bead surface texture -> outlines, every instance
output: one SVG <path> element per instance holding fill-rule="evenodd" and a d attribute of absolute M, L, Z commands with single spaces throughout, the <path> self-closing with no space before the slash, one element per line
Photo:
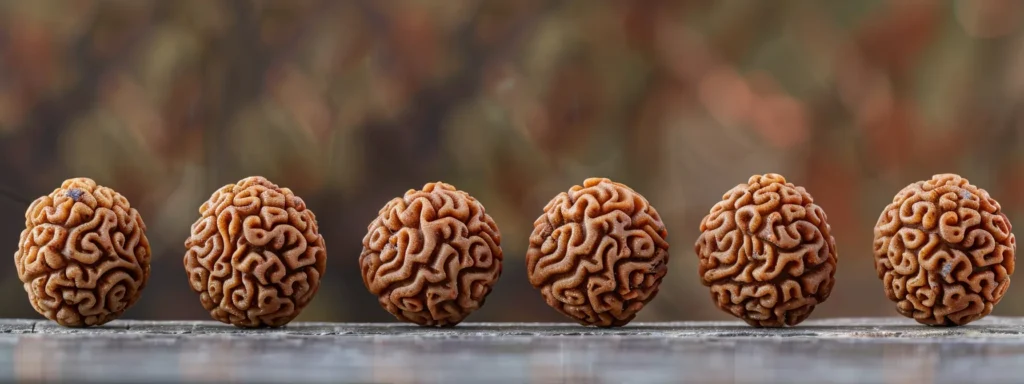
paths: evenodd
<path fill-rule="evenodd" d="M 901 190 L 883 211 L 874 229 L 874 252 L 875 266 L 887 297 L 894 302 L 899 313 L 926 325 L 947 326 L 964 325 L 988 315 L 1008 289 L 1015 262 L 1015 240 L 1009 220 L 1001 211 L 1000 205 L 984 190 L 971 185 L 968 180 L 954 174 L 939 174 L 928 180 L 912 184 Z"/>
<path fill-rule="evenodd" d="M 398 319 L 423 326 L 444 327 L 456 325 L 482 306 L 502 272 L 501 234 L 495 222 L 485 211 L 483 205 L 470 195 L 447 183 L 429 183 L 421 190 L 409 190 L 404 196 L 391 200 L 379 212 L 379 216 L 369 224 L 359 261 L 364 284 L 371 293 L 377 296 L 381 306 Z"/>
<path fill-rule="evenodd" d="M 699 259 L 699 273 L 702 283 L 710 288 L 712 298 L 719 308 L 756 327 L 779 327 L 796 325 L 806 319 L 817 305 L 825 301 L 832 291 L 837 263 L 836 245 L 824 212 L 805 189 L 788 182 L 779 174 L 753 175 L 746 184 L 740 184 L 728 191 L 701 222 L 701 233 L 694 247 Z"/>
<path fill-rule="evenodd" d="M 628 324 L 645 305 L 657 295 L 662 278 L 667 274 L 669 254 L 668 233 L 657 212 L 644 197 L 627 186 L 607 179 L 591 178 L 556 197 L 547 204 L 543 213 L 535 222 L 527 254 L 527 270 L 530 283 L 539 290 L 548 305 L 583 325 L 606 327 L 617 327 Z"/>
<path fill-rule="evenodd" d="M 262 177 L 250 177 L 219 189 L 198 209 L 202 217 L 192 225 L 192 234 L 185 242 L 186 252 L 184 264 L 190 286 L 199 295 L 202 306 L 218 321 L 248 328 L 282 326 L 294 319 L 315 296 L 326 268 L 326 249 L 314 215 L 300 198 L 287 188 L 282 188 Z"/>
<path fill-rule="evenodd" d="M 151 249 L 145 234 L 146 227 L 138 211 L 132 208 L 124 196 L 87 178 L 68 179 L 55 191 L 34 201 L 26 213 L 26 229 L 22 232 L 18 250 L 14 257 L 17 271 L 32 305 L 39 313 L 63 326 L 78 327 L 101 325 L 119 317 L 138 300 L 150 274 Z"/>

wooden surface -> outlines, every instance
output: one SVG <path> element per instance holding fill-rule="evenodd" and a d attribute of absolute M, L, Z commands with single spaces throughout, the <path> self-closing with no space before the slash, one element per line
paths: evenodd
<path fill-rule="evenodd" d="M 429 382 L 532 382 L 543 383 L 580 382 L 631 383 L 685 382 L 716 383 L 770 382 L 787 383 L 942 383 L 951 382 L 1018 383 L 1024 381 L 1024 318 L 988 318 L 964 327 L 950 328 L 924 327 L 905 319 L 838 319 L 810 321 L 798 327 L 783 329 L 753 329 L 741 323 L 696 322 L 641 324 L 606 330 L 566 324 L 466 324 L 447 329 L 431 329 L 395 324 L 353 324 L 297 323 L 280 329 L 245 330 L 210 322 L 169 322 L 117 321 L 101 328 L 71 329 L 36 320 L 0 320 L 0 381 L 152 382 L 375 382 L 398 383 Z"/>

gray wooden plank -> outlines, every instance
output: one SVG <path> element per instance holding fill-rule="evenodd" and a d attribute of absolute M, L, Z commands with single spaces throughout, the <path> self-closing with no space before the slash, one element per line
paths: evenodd
<path fill-rule="evenodd" d="M 588 328 L 570 324 L 507 323 L 467 323 L 454 328 L 436 329 L 397 324 L 299 323 L 276 329 L 247 330 L 209 321 L 119 321 L 103 327 L 70 330 L 41 320 L 0 320 L 0 347 L 0 381 L 65 381 L 105 383 L 170 382 L 385 382 L 389 383 L 570 382 L 708 382 L 851 383 L 896 382 L 930 383 L 963 382 L 1012 383 L 1024 376 L 1024 319 L 991 317 L 964 327 L 942 328 L 922 326 L 903 318 L 814 320 L 788 329 L 756 329 L 737 322 L 640 323 L 617 329 Z"/>
<path fill-rule="evenodd" d="M 428 328 L 398 323 L 294 323 L 284 327 L 264 329 L 245 329 L 210 321 L 149 321 L 119 320 L 100 327 L 82 328 L 67 328 L 48 321 L 13 319 L 0 319 L 0 332 L 29 333 L 55 335 L 158 334 L 181 335 L 214 335 L 250 337 L 290 335 L 299 336 L 478 337 L 541 336 L 607 336 L 697 338 L 865 338 L 919 339 L 936 338 L 981 339 L 1009 339 L 1024 338 L 1024 318 L 1008 318 L 990 317 L 966 326 L 958 327 L 932 327 L 920 325 L 907 319 L 886 318 L 836 319 L 810 321 L 795 327 L 775 329 L 753 328 L 739 322 L 685 322 L 639 323 L 619 328 L 602 329 L 565 323 L 467 323 L 451 328 Z"/>

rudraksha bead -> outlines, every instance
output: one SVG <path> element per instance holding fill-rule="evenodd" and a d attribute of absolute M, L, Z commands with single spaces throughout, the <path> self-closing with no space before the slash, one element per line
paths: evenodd
<path fill-rule="evenodd" d="M 483 305 L 486 297 L 501 275 L 503 258 L 500 231 L 481 203 L 466 193 L 447 183 L 429 183 L 421 190 L 410 190 L 402 197 L 393 199 L 379 211 L 379 216 L 369 224 L 359 261 L 364 282 L 369 291 L 378 297 L 379 303 L 397 319 L 425 326 L 454 326 Z"/>
<path fill-rule="evenodd" d="M 192 290 L 199 294 L 201 303 L 215 320 L 241 327 L 278 327 L 292 321 L 315 296 L 326 268 L 326 249 L 314 215 L 300 198 L 287 188 L 282 188 L 262 177 L 250 177 L 219 189 L 199 209 L 201 216 L 192 226 L 192 234 L 185 242 L 186 252 L 184 264 Z"/>
<path fill-rule="evenodd" d="M 986 191 L 970 184 L 968 180 L 953 174 L 939 174 L 929 180 L 913 183 L 900 191 L 882 213 L 874 229 L 874 253 L 876 269 L 887 297 L 895 302 L 898 312 L 923 324 L 942 326 L 963 325 L 988 315 L 1007 290 L 1015 261 L 1015 240 L 1010 222 L 1001 211 L 1000 206 Z"/>
<path fill-rule="evenodd" d="M 146 227 L 138 211 L 132 207 L 124 196 L 87 178 L 68 179 L 55 191 L 34 201 L 26 212 L 26 229 L 22 232 L 15 260 L 18 276 L 23 283 L 31 304 L 39 313 L 61 325 L 75 327 L 100 325 L 119 317 L 138 300 L 150 274 L 151 249 L 145 234 Z"/>
<path fill-rule="evenodd" d="M 752 176 L 746 184 L 740 184 L 728 191 L 701 222 L 701 233 L 694 248 L 699 258 L 699 272 L 702 283 L 710 288 L 712 298 L 721 309 L 756 327 L 772 327 L 793 326 L 805 320 L 817 305 L 825 301 L 832 291 L 837 263 L 836 248 L 825 213 L 803 187 L 796 186 L 777 173 Z"/>
<path fill-rule="evenodd" d="M 666 275 L 669 252 L 666 229 L 657 212 L 644 197 L 627 186 L 607 179 L 592 178 L 586 180 L 582 186 L 574 186 L 566 193 L 561 193 L 548 203 L 543 213 L 535 222 L 527 256 L 527 269 L 529 280 L 541 293 L 548 305 L 581 324 L 603 327 L 625 326 L 657 294 L 661 280 Z"/>

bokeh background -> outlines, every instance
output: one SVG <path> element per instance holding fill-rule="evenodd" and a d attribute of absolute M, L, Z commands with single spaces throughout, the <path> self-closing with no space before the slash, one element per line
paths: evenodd
<path fill-rule="evenodd" d="M 670 270 L 658 297 L 637 317 L 643 321 L 724 319 L 699 281 L 693 248 L 700 220 L 725 191 L 756 173 L 777 172 L 806 187 L 829 215 L 840 257 L 836 289 L 813 317 L 895 315 L 872 265 L 872 227 L 882 209 L 902 186 L 940 172 L 957 172 L 990 191 L 1013 221 L 1024 221 L 1024 2 L 1013 0 L 931 1 L 903 0 L 834 1 L 360 0 L 11 1 L 0 1 L 0 241 L 13 256 L 29 201 L 52 191 L 66 178 L 85 175 L 124 194 L 145 217 L 154 253 L 152 278 L 141 300 L 125 317 L 140 319 L 209 319 L 189 287 L 182 265 L 183 243 L 200 205 L 216 188 L 250 175 L 262 175 L 297 192 L 318 215 L 329 253 L 328 270 L 319 294 L 299 320 L 346 321 L 393 321 L 363 286 L 356 264 L 367 225 L 388 200 L 431 181 L 444 180 L 478 197 L 501 227 L 506 271 L 485 304 L 469 321 L 564 321 L 526 281 L 523 259 L 532 223 L 550 198 L 591 176 L 611 177 L 643 193 L 664 217 L 672 244 Z M 0 317 L 35 317 L 10 261 L 0 265 Z M 1016 282 L 994 314 L 1024 316 L 1024 283 Z"/>

